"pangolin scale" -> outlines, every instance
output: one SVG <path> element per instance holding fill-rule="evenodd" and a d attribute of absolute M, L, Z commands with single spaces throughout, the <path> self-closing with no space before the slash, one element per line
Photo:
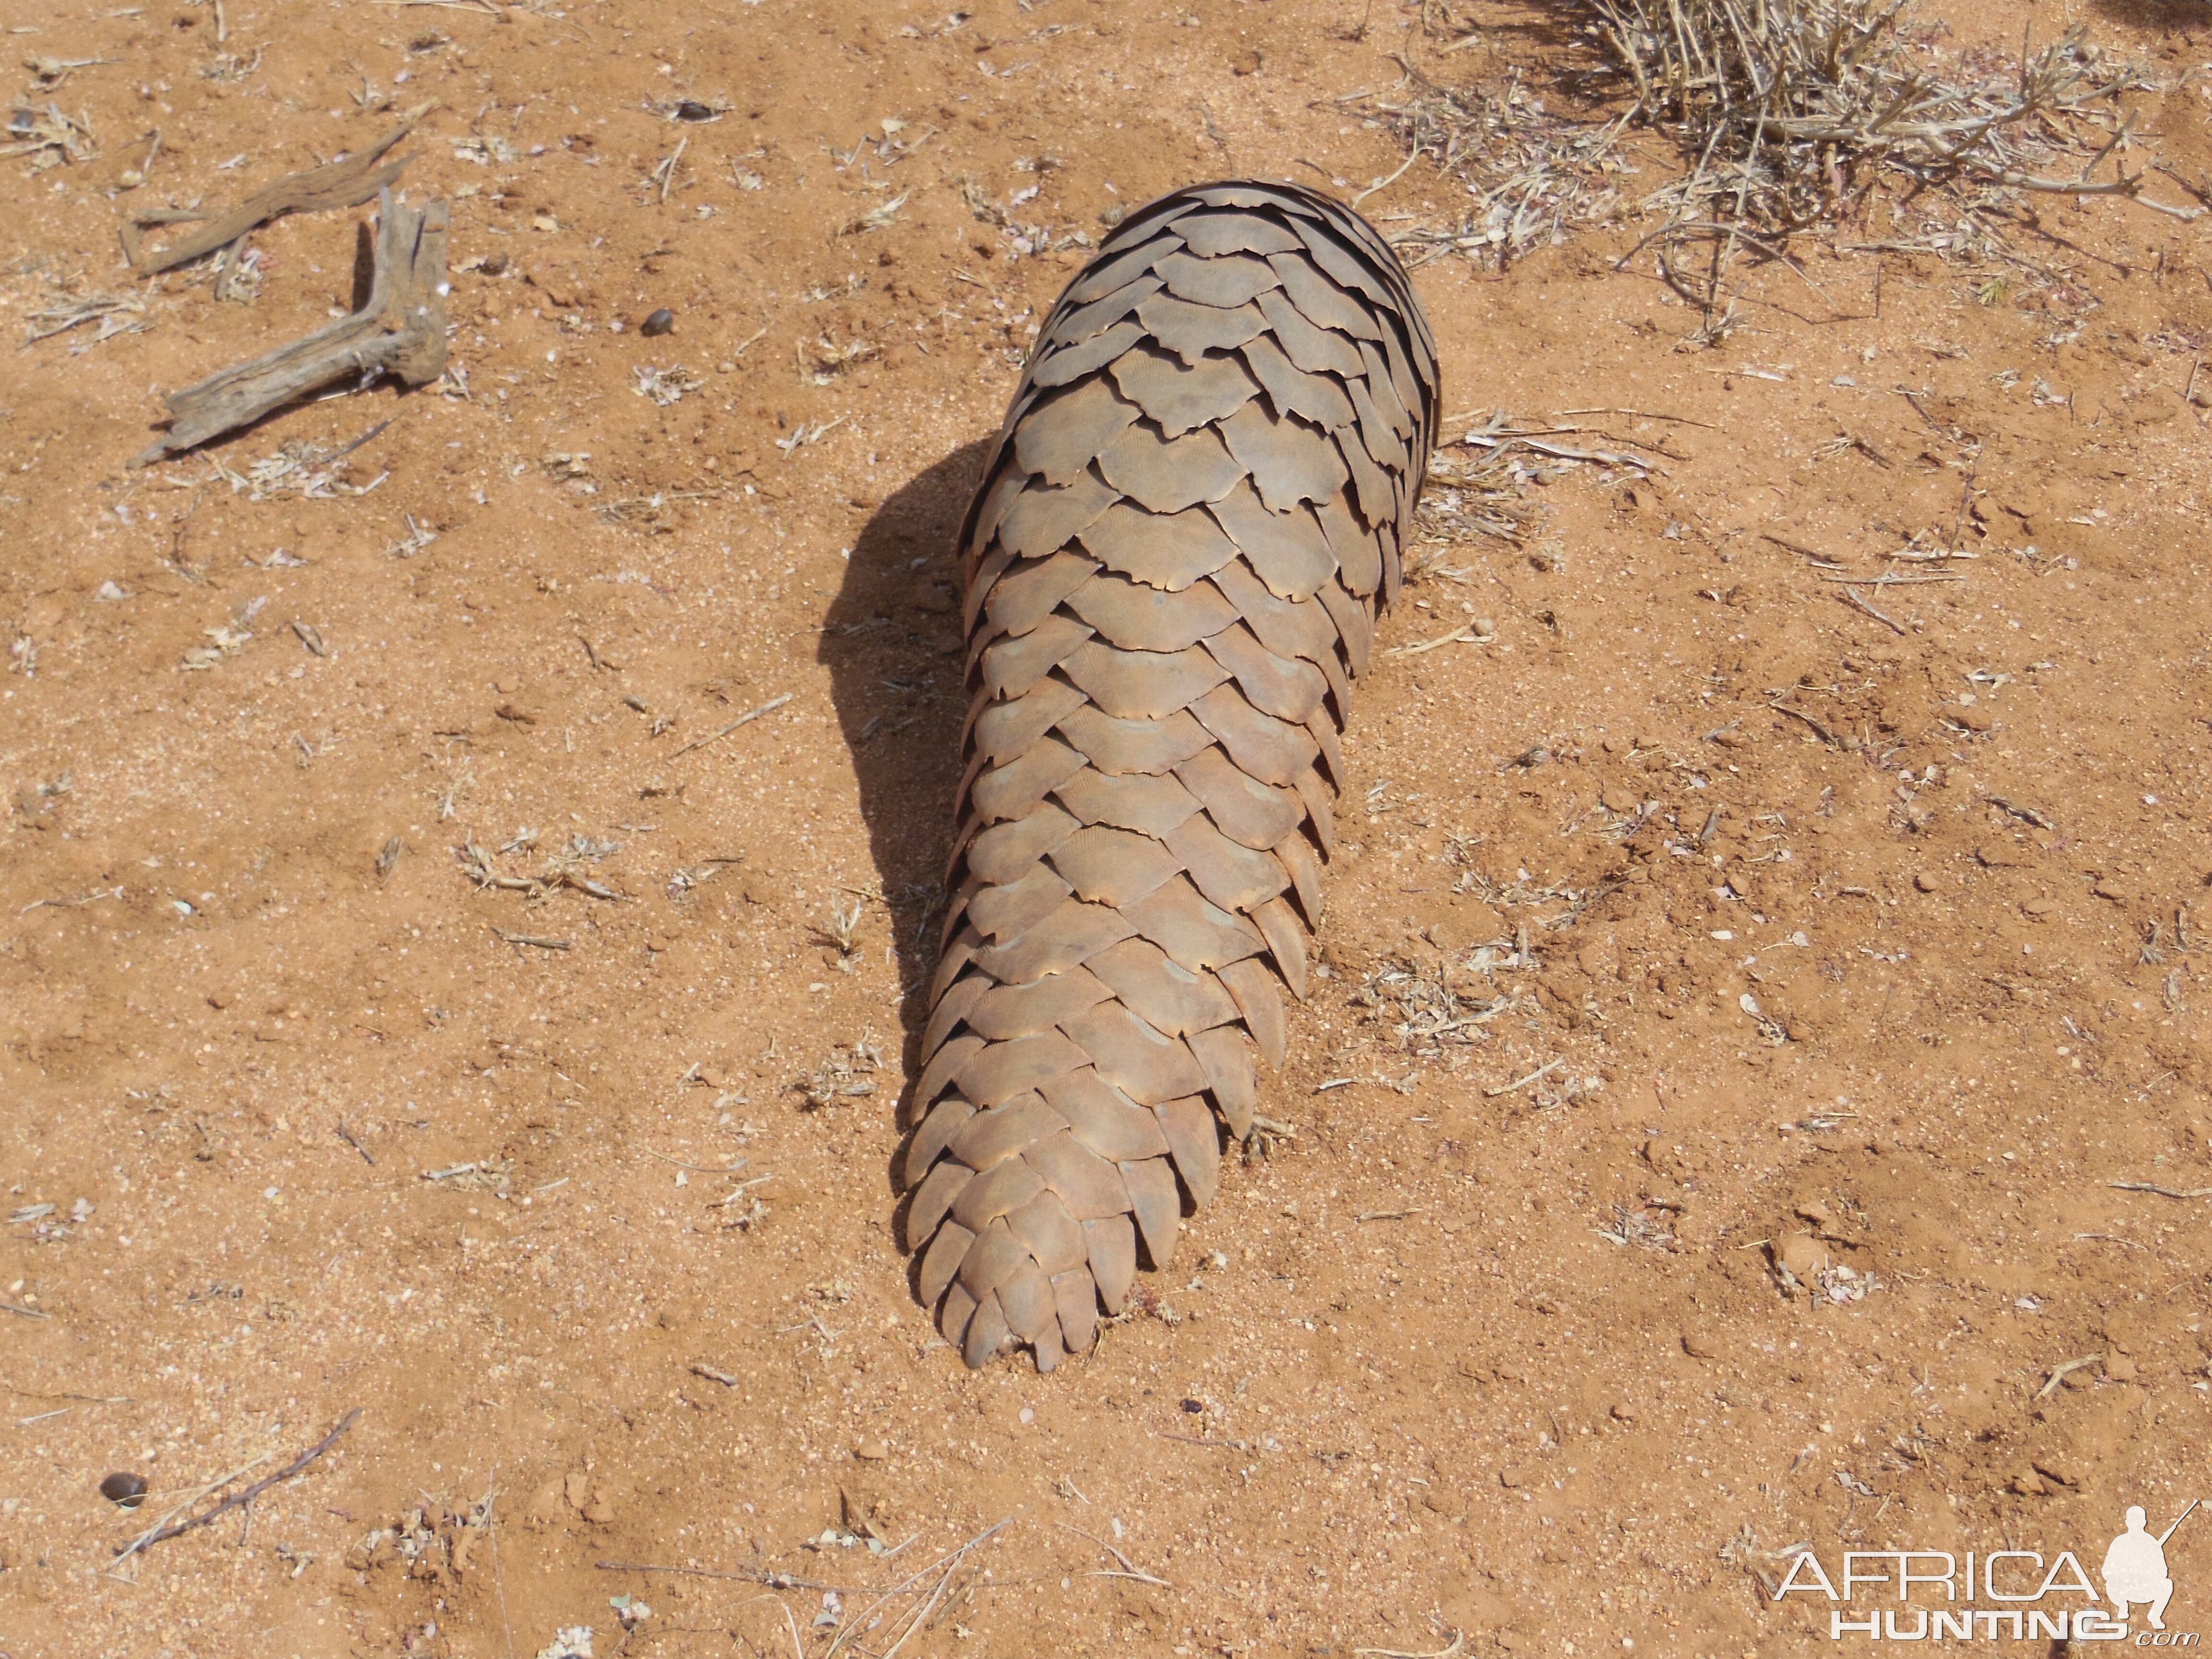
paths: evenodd
<path fill-rule="evenodd" d="M 1130 214 L 1060 297 L 1044 324 L 962 528 L 969 697 L 948 913 L 902 1167 L 921 1295 L 970 1367 L 1025 1344 L 1041 1371 L 1091 1345 L 1100 1314 L 1121 1311 L 1141 1261 L 1168 1263 L 1185 1207 L 1214 1196 L 1224 1139 L 1249 1133 L 1259 1094 L 1255 1058 L 1279 1067 L 1286 1040 L 1283 989 L 1303 1000 L 1344 767 L 1338 740 L 1381 607 L 1392 601 L 1439 410 L 1434 342 L 1408 277 L 1384 240 L 1352 210 L 1296 184 L 1237 180 L 1180 190 Z"/>

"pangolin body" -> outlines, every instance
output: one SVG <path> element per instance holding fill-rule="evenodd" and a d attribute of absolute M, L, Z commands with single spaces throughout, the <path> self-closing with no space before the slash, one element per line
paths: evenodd
<path fill-rule="evenodd" d="M 903 1165 L 921 1294 L 969 1366 L 1025 1343 L 1042 1371 L 1091 1344 L 1100 1310 L 1120 1312 L 1142 1255 L 1168 1262 L 1187 1197 L 1203 1206 L 1217 1191 L 1222 1133 L 1248 1134 L 1257 1102 L 1254 1054 L 1282 1063 L 1285 988 L 1304 997 L 1307 933 L 1319 923 L 1351 684 L 1366 667 L 1376 610 L 1393 598 L 1439 406 L 1433 341 L 1405 270 L 1382 238 L 1352 210 L 1298 185 L 1239 181 L 1182 189 L 1130 214 L 1060 299 L 1043 326 L 963 526 L 969 695 L 950 905 Z"/>

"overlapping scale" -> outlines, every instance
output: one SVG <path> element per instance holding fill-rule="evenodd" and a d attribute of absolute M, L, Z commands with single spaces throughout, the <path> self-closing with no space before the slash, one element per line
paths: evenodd
<path fill-rule="evenodd" d="M 921 1081 L 908 1109 L 907 1241 L 941 1330 L 971 1366 L 1024 1344 L 1044 1370 L 1090 1346 L 1101 1313 L 1121 1310 L 1142 1256 L 1165 1266 L 1186 1205 L 1205 1206 L 1218 1188 L 1221 1135 L 1247 1133 L 1259 1099 L 1257 1065 L 1280 1066 L 1286 1044 L 1284 992 L 1301 998 L 1342 771 L 1337 733 L 1372 647 L 1374 615 L 1391 598 L 1438 410 L 1433 339 L 1404 271 L 1380 235 L 1343 206 L 1298 185 L 1231 180 L 1176 192 L 1133 213 L 1049 313 L 963 526 L 970 698 L 945 957 L 933 981 Z"/>

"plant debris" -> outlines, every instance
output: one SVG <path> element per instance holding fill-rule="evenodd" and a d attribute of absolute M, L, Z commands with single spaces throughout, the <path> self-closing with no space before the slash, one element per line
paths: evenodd
<path fill-rule="evenodd" d="M 30 170 L 34 174 L 65 163 L 80 164 L 98 159 L 100 153 L 94 139 L 88 114 L 82 112 L 73 118 L 50 100 L 43 110 L 27 106 L 10 111 L 3 136 L 10 142 L 0 145 L 0 157 L 29 155 L 33 157 Z"/>
<path fill-rule="evenodd" d="M 1915 187 L 1959 183 L 2076 196 L 2140 197 L 2143 171 L 2094 182 L 2089 175 L 2125 138 L 2132 122 L 2119 113 L 2116 95 L 2141 79 L 2139 70 L 2111 63 L 2077 26 L 2011 67 L 1969 60 L 1934 67 L 1900 0 L 1782 0 L 1745 10 L 1725 0 L 1599 0 L 1601 39 L 1636 88 L 1632 118 L 1674 128 L 1686 152 L 1701 158 L 1694 173 L 1660 194 L 1683 222 L 1712 210 L 1729 223 L 1784 233 L 1848 216 L 1885 168 L 1904 174 Z M 2062 154 L 2087 155 L 2079 179 L 2062 179 L 2036 173 Z"/>
<path fill-rule="evenodd" d="M 362 386 L 389 372 L 411 387 L 433 384 L 445 373 L 447 206 L 439 202 L 419 210 L 396 205 L 387 187 L 380 196 L 371 294 L 362 309 L 293 343 L 238 365 L 163 399 L 173 416 L 171 430 L 131 463 L 140 467 L 249 423 L 301 397 L 350 375 Z"/>
<path fill-rule="evenodd" d="M 409 112 L 398 125 L 362 151 L 326 166 L 284 176 L 253 193 L 233 210 L 213 216 L 190 210 L 134 210 L 126 215 L 120 231 L 125 253 L 136 276 L 149 276 L 228 246 L 270 221 L 295 212 L 352 208 L 378 197 L 395 184 L 412 157 L 405 156 L 380 167 L 375 165 L 386 153 L 407 137 L 434 105 L 425 104 Z M 159 251 L 143 252 L 139 233 L 150 225 L 198 222 L 210 219 L 206 227 Z"/>
<path fill-rule="evenodd" d="M 100 327 L 88 344 L 96 344 L 121 334 L 143 331 L 151 325 L 144 319 L 145 301 L 133 295 L 97 293 L 78 296 L 57 296 L 29 313 L 30 329 L 24 343 L 34 343 L 97 320 Z"/>

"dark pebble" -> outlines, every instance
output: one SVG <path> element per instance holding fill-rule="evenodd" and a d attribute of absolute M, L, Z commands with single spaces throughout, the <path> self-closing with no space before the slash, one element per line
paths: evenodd
<path fill-rule="evenodd" d="M 117 1471 L 106 1476 L 100 1484 L 99 1490 L 102 1497 L 125 1509 L 137 1509 L 143 1500 L 148 1490 L 148 1484 L 141 1475 Z"/>
<path fill-rule="evenodd" d="M 671 309 L 664 307 L 656 310 L 648 315 L 641 325 L 641 333 L 647 337 L 654 337 L 665 335 L 672 331 L 675 318 Z"/>
<path fill-rule="evenodd" d="M 695 100 L 684 100 L 678 105 L 675 113 L 678 120 L 688 122 L 702 122 L 713 119 L 716 112 L 711 106 Z"/>

